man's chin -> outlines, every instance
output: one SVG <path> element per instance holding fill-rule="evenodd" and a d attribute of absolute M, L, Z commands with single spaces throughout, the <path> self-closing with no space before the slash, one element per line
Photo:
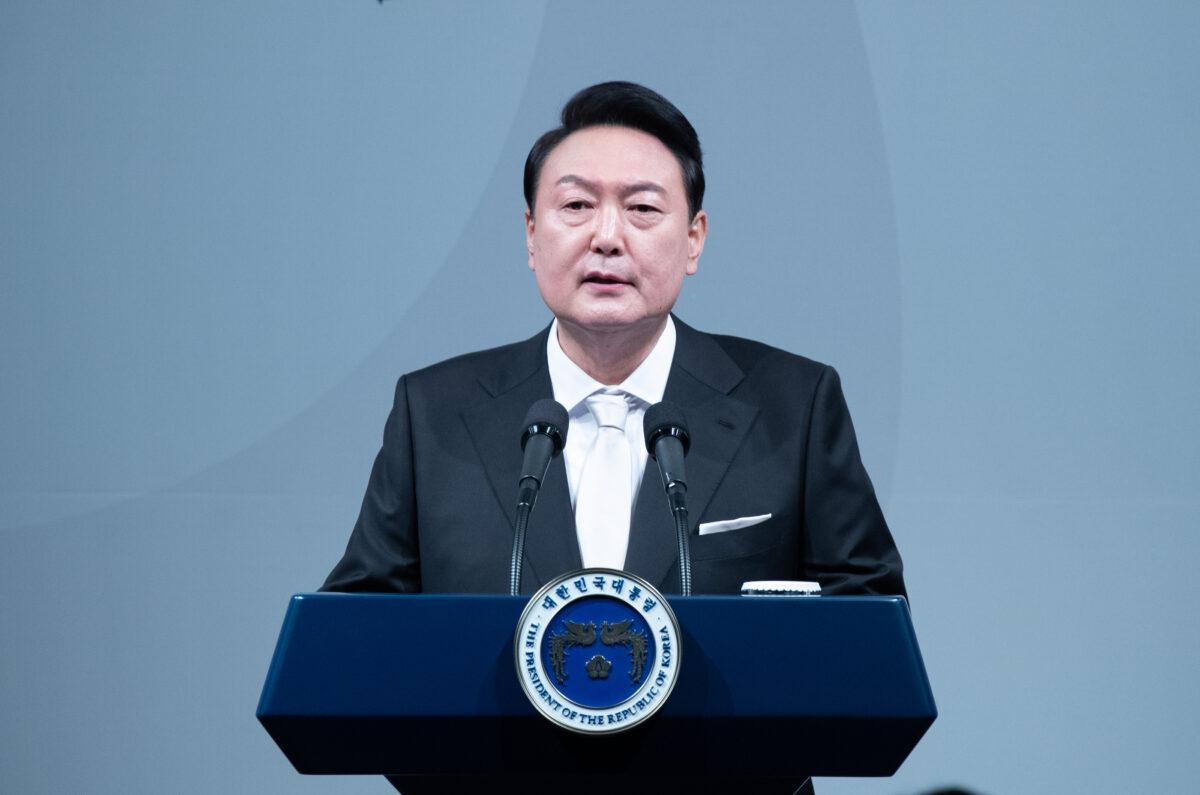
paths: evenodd
<path fill-rule="evenodd" d="M 582 330 L 593 333 L 617 333 L 642 329 L 649 331 L 655 330 L 665 322 L 665 316 L 648 316 L 644 313 L 629 311 L 590 311 L 583 313 L 559 315 L 560 324 L 565 323 Z"/>

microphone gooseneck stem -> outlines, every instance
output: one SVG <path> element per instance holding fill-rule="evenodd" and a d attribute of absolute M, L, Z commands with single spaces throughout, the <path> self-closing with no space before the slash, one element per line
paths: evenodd
<path fill-rule="evenodd" d="M 522 485 L 520 492 L 517 508 L 515 528 L 510 567 L 509 594 L 515 596 L 520 594 L 521 575 L 526 535 L 529 519 L 536 497 L 537 491 L 536 487 Z"/>
<path fill-rule="evenodd" d="M 688 530 L 689 524 L 686 503 L 686 486 L 680 483 L 673 483 L 667 489 L 668 499 L 675 522 L 678 546 L 678 552 L 680 567 L 681 595 L 690 596 L 692 592 L 692 581 L 691 562 L 688 537 Z"/>

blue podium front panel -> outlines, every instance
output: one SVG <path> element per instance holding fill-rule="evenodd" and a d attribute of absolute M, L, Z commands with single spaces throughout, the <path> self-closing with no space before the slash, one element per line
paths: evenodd
<path fill-rule="evenodd" d="M 891 775 L 937 716 L 905 601 L 891 597 L 674 597 L 670 601 L 683 630 L 681 668 L 676 688 L 660 712 L 630 732 L 604 737 L 571 734 L 537 715 L 520 688 L 514 661 L 513 634 L 526 599 L 504 596 L 304 594 L 291 601 L 258 708 L 258 717 L 300 773 L 465 774 L 607 775 L 670 774 L 685 766 L 690 775 Z"/>

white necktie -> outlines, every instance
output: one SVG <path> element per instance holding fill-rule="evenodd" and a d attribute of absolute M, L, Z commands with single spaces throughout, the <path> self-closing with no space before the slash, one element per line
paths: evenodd
<path fill-rule="evenodd" d="M 594 394 L 586 399 L 587 406 L 598 423 L 597 435 L 584 463 L 577 494 L 575 517 L 583 567 L 623 568 L 629 539 L 631 512 L 631 452 L 625 428 L 628 406 L 625 395 Z"/>

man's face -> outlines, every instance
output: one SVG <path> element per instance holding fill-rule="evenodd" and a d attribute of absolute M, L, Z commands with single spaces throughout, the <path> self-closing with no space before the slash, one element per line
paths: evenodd
<path fill-rule="evenodd" d="M 675 156 L 655 136 L 626 127 L 592 127 L 570 134 L 546 158 L 537 184 L 534 213 L 525 213 L 529 262 L 544 301 L 561 322 L 596 332 L 658 327 L 672 308 L 680 292 L 684 276 L 695 274 L 707 231 L 707 217 L 702 210 L 690 222 L 681 168 Z"/>

